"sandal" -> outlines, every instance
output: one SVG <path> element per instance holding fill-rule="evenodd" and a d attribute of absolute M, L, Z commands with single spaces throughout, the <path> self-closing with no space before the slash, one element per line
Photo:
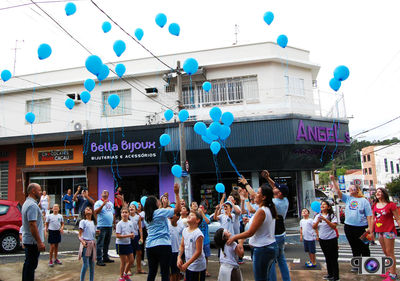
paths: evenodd
<path fill-rule="evenodd" d="M 211 277 L 211 274 L 208 272 L 206 272 L 205 277 Z"/>
<path fill-rule="evenodd" d="M 138 271 L 137 274 L 147 274 L 147 272 L 146 272 L 142 270 L 143 271 Z"/>

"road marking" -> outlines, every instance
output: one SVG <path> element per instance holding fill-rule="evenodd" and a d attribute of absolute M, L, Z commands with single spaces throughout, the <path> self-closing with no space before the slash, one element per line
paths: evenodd
<path fill-rule="evenodd" d="M 0 257 L 4 258 L 11 257 L 25 257 L 25 254 L 6 254 L 4 255 L 0 255 Z M 62 251 L 58 252 L 59 255 L 76 254 L 78 254 L 79 251 L 77 250 L 73 251 Z M 40 254 L 42 255 L 49 255 L 49 252 L 44 252 L 42 253 Z"/>

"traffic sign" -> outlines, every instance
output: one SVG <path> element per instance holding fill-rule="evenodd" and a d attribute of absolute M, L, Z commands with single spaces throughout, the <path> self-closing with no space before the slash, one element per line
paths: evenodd
<path fill-rule="evenodd" d="M 340 184 L 344 184 L 345 182 L 345 180 L 344 175 L 340 175 L 339 177 L 338 175 L 338 180 Z"/>
<path fill-rule="evenodd" d="M 339 184 L 340 190 L 346 190 L 346 185 L 344 184 Z"/>

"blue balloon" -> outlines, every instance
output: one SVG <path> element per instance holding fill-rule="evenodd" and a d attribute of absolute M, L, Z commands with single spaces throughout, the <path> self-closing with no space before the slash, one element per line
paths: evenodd
<path fill-rule="evenodd" d="M 84 104 L 88 103 L 91 97 L 90 93 L 87 91 L 83 91 L 80 95 L 80 97 L 83 103 L 86 103 Z"/>
<path fill-rule="evenodd" d="M 171 140 L 170 136 L 167 134 L 162 134 L 159 139 L 161 146 L 165 146 L 169 144 Z"/>
<path fill-rule="evenodd" d="M 144 207 L 145 205 L 146 199 L 147 201 L 147 196 L 143 196 L 140 201 L 142 206 Z"/>
<path fill-rule="evenodd" d="M 87 91 L 90 92 L 95 88 L 95 81 L 92 79 L 86 79 L 84 83 L 84 86 Z"/>
<path fill-rule="evenodd" d="M 102 61 L 98 56 L 94 55 L 91 55 L 86 59 L 85 64 L 87 70 L 96 76 L 99 74 L 103 65 Z"/>
<path fill-rule="evenodd" d="M 180 26 L 176 23 L 171 23 L 169 26 L 168 31 L 169 29 L 170 34 L 177 36 L 179 36 L 180 32 Z"/>
<path fill-rule="evenodd" d="M 287 36 L 282 34 L 283 35 L 280 35 L 277 39 L 277 43 L 280 47 L 285 48 L 287 46 L 288 40 Z"/>
<path fill-rule="evenodd" d="M 220 183 L 217 183 L 215 187 L 216 191 L 219 193 L 223 193 L 225 192 L 225 188 L 224 184 Z"/>
<path fill-rule="evenodd" d="M 76 11 L 76 5 L 74 3 L 70 2 L 68 3 L 67 3 L 65 7 L 65 11 L 67 16 L 73 15 Z"/>
<path fill-rule="evenodd" d="M 100 72 L 97 76 L 98 80 L 101 81 L 102 81 L 108 77 L 109 73 L 109 69 L 107 65 L 103 64 L 100 70 Z"/>
<path fill-rule="evenodd" d="M 197 122 L 194 126 L 194 131 L 198 134 L 203 136 L 206 135 L 207 131 L 207 127 L 206 127 L 205 123 L 201 122 Z"/>
<path fill-rule="evenodd" d="M 265 13 L 263 19 L 264 17 L 264 21 L 269 25 L 271 24 L 274 19 L 274 14 L 271 12 L 269 11 Z"/>
<path fill-rule="evenodd" d="M 211 128 L 207 128 L 207 130 L 206 137 L 211 140 L 213 140 L 213 141 L 218 139 L 218 136 L 213 134 L 210 129 Z"/>
<path fill-rule="evenodd" d="M 171 203 L 170 206 L 171 208 L 175 208 L 175 204 L 173 203 Z"/>
<path fill-rule="evenodd" d="M 167 121 L 168 121 L 172 119 L 174 115 L 174 112 L 170 109 L 169 109 L 164 112 L 164 116 L 166 120 Z"/>
<path fill-rule="evenodd" d="M 221 147 L 220 143 L 216 141 L 213 141 L 210 146 L 210 148 L 212 152 L 214 155 L 218 154 L 219 150 L 220 152 Z"/>
<path fill-rule="evenodd" d="M 221 125 L 220 131 L 219 135 L 220 139 L 224 140 L 228 138 L 230 136 L 231 132 L 231 130 L 229 126 L 225 125 Z"/>
<path fill-rule="evenodd" d="M 104 23 L 103 21 L 102 28 L 103 32 L 106 33 L 110 31 L 112 27 L 110 22 L 106 21 Z"/>
<path fill-rule="evenodd" d="M 313 201 L 311 204 L 311 208 L 314 212 L 319 213 L 321 210 L 321 205 L 319 201 Z"/>
<path fill-rule="evenodd" d="M 184 71 L 189 75 L 192 75 L 196 73 L 198 69 L 198 62 L 193 58 L 189 58 L 185 60 L 183 66 Z"/>
<path fill-rule="evenodd" d="M 1 73 L 1 79 L 5 82 L 7 82 L 12 76 L 11 72 L 8 70 L 3 70 Z"/>
<path fill-rule="evenodd" d="M 179 118 L 181 122 L 185 122 L 189 117 L 189 114 L 187 110 L 184 109 L 180 111 L 178 115 Z"/>
<path fill-rule="evenodd" d="M 115 70 L 116 73 L 121 79 L 122 77 L 126 71 L 126 68 L 124 64 L 123 64 L 120 63 L 116 65 Z"/>
<path fill-rule="evenodd" d="M 334 78 L 339 81 L 343 81 L 347 79 L 348 78 L 350 73 L 348 68 L 346 66 L 342 65 L 341 65 L 336 68 L 335 67 L 334 74 Z"/>
<path fill-rule="evenodd" d="M 338 91 L 339 90 L 341 86 L 341 82 L 340 81 L 335 79 L 336 78 L 332 78 L 329 83 L 329 85 L 334 91 Z"/>
<path fill-rule="evenodd" d="M 210 82 L 207 81 L 203 83 L 202 87 L 205 92 L 209 92 L 211 90 L 212 86 Z"/>
<path fill-rule="evenodd" d="M 202 138 L 203 141 L 209 144 L 210 144 L 214 141 L 213 140 L 209 138 L 205 135 L 203 135 Z"/>
<path fill-rule="evenodd" d="M 72 110 L 73 106 L 74 108 L 75 102 L 70 98 L 69 98 L 65 101 L 65 105 L 68 109 Z"/>
<path fill-rule="evenodd" d="M 30 123 L 31 125 L 35 120 L 35 114 L 31 112 L 28 112 L 25 116 L 26 121 Z"/>
<path fill-rule="evenodd" d="M 210 132 L 214 135 L 219 136 L 221 127 L 222 127 L 220 123 L 218 122 L 214 122 L 210 124 L 209 128 Z"/>
<path fill-rule="evenodd" d="M 230 112 L 226 112 L 222 114 L 221 120 L 223 124 L 229 126 L 233 123 L 234 119 L 234 117 L 232 113 Z"/>
<path fill-rule="evenodd" d="M 137 28 L 134 33 L 136 38 L 140 41 L 142 38 L 144 34 L 144 33 L 143 29 L 139 28 Z"/>
<path fill-rule="evenodd" d="M 219 122 L 220 119 L 222 115 L 222 113 L 221 109 L 217 107 L 213 107 L 209 112 L 209 114 L 212 120 L 218 122 Z"/>
<path fill-rule="evenodd" d="M 116 40 L 114 43 L 113 48 L 114 52 L 119 58 L 126 49 L 126 45 L 124 41 L 120 40 Z"/>
<path fill-rule="evenodd" d="M 49 44 L 44 43 L 40 45 L 39 44 L 38 51 L 38 58 L 41 60 L 48 58 L 51 55 L 52 51 L 52 50 Z"/>
<path fill-rule="evenodd" d="M 180 165 L 173 165 L 171 169 L 171 173 L 176 177 L 180 178 L 182 175 L 182 169 Z"/>
<path fill-rule="evenodd" d="M 163 28 L 167 22 L 167 18 L 165 14 L 161 13 L 157 14 L 155 19 L 156 23 L 159 27 Z"/>
<path fill-rule="evenodd" d="M 120 101 L 120 97 L 116 94 L 111 94 L 108 98 L 108 102 L 111 108 L 114 109 L 119 105 Z"/>

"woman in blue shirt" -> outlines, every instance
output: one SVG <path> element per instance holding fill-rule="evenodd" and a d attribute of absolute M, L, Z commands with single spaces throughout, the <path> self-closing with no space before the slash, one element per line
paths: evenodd
<path fill-rule="evenodd" d="M 170 258 L 172 254 L 170 234 L 168 224 L 168 218 L 171 218 L 175 213 L 179 213 L 181 206 L 179 203 L 175 204 L 175 209 L 169 208 L 161 208 L 161 202 L 154 196 L 149 196 L 146 200 L 144 207 L 145 215 L 145 219 L 148 235 L 146 241 L 146 248 L 149 266 L 149 273 L 146 281 L 154 281 L 156 277 L 158 269 L 158 265 L 160 264 L 162 281 L 169 281 Z M 175 183 L 174 188 L 175 198 L 175 202 L 180 202 L 179 191 L 179 184 Z"/>

